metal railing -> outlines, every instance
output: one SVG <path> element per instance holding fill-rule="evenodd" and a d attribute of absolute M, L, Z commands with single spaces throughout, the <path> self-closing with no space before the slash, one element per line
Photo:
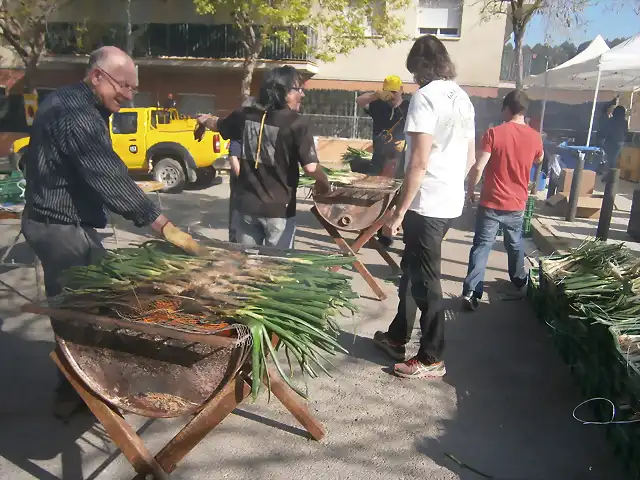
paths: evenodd
<path fill-rule="evenodd" d="M 311 132 L 313 136 L 368 139 L 372 139 L 372 119 L 368 117 L 318 114 L 308 114 L 306 113 L 302 115 L 308 119 Z"/>
<path fill-rule="evenodd" d="M 148 23 L 132 25 L 133 53 L 135 58 L 156 57 L 229 58 L 243 59 L 245 55 L 239 31 L 231 24 L 211 25 L 191 23 L 175 24 Z M 117 24 L 53 22 L 47 25 L 46 46 L 48 54 L 61 55 L 88 54 L 95 49 L 105 45 L 113 45 L 125 49 L 126 39 L 126 24 Z M 259 58 L 274 60 L 314 60 L 313 56 L 303 52 L 299 52 L 294 47 L 304 40 L 309 47 L 313 47 L 317 41 L 317 35 L 314 29 L 309 27 L 292 28 L 283 28 L 289 33 L 290 38 L 284 41 L 274 36 L 266 43 Z"/>

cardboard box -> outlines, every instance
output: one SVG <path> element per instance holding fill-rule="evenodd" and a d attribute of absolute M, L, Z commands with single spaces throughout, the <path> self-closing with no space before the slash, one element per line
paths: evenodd
<path fill-rule="evenodd" d="M 581 184 L 579 192 L 580 197 L 591 195 L 594 192 L 596 183 L 596 172 L 589 170 L 583 170 L 581 178 Z M 564 193 L 569 196 L 573 174 L 573 169 L 563 169 L 560 175 L 557 192 L 560 193 Z"/>
<path fill-rule="evenodd" d="M 579 197 L 577 204 L 576 218 L 599 219 L 603 200 L 602 196 L 594 196 L 590 197 Z"/>

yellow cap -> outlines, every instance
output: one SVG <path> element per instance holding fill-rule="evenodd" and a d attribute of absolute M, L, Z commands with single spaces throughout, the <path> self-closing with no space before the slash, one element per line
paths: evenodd
<path fill-rule="evenodd" d="M 383 86 L 383 91 L 391 91 L 395 92 L 399 91 L 402 87 L 402 82 L 399 77 L 395 75 L 390 75 L 392 76 L 388 76 L 384 79 Z"/>

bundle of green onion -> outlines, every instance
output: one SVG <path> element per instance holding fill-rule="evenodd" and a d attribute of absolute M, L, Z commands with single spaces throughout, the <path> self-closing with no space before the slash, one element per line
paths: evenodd
<path fill-rule="evenodd" d="M 327 176 L 330 183 L 333 184 L 339 184 L 348 185 L 353 181 L 362 177 L 362 174 L 354 173 L 349 170 L 337 169 L 331 169 L 323 166 L 322 168 Z M 315 182 L 315 180 L 306 176 L 301 176 L 298 185 L 300 187 L 305 187 L 312 186 Z"/>
<path fill-rule="evenodd" d="M 348 164 L 355 160 L 367 160 L 371 161 L 373 154 L 362 149 L 358 149 L 351 147 L 347 147 L 346 152 L 342 155 L 342 159 L 343 163 Z"/>
<path fill-rule="evenodd" d="M 611 244 L 595 239 L 589 239 L 566 255 L 542 260 L 541 265 L 545 274 L 555 283 L 562 287 L 564 294 L 568 297 L 573 308 L 581 315 L 610 326 L 629 328 L 640 331 L 640 261 L 623 243 Z"/>
<path fill-rule="evenodd" d="M 150 241 L 136 248 L 126 248 L 109 251 L 99 263 L 85 267 L 74 267 L 65 272 L 65 293 L 57 299 L 61 307 L 68 309 L 86 310 L 94 304 L 125 317 L 124 311 L 130 312 L 123 297 L 132 293 L 137 301 L 146 296 L 184 298 L 196 303 L 208 314 L 198 322 L 205 324 L 244 324 L 250 329 L 252 337 L 252 393 L 254 398 L 258 395 L 263 377 L 268 381 L 267 360 L 268 353 L 278 373 L 301 397 L 307 394 L 292 382 L 292 357 L 299 365 L 306 383 L 306 376 L 317 377 L 316 368 L 328 373 L 324 363 L 330 364 L 326 357 L 338 351 L 346 352 L 336 340 L 339 330 L 334 316 L 342 311 L 357 311 L 352 302 L 358 296 L 352 291 L 348 275 L 329 271 L 327 267 L 351 264 L 355 258 L 335 255 L 284 253 L 278 257 L 255 255 L 218 248 L 209 248 L 209 254 L 203 257 L 187 256 L 180 250 L 163 241 Z M 288 374 L 275 354 L 279 348 L 284 349 L 289 366 Z M 272 346 L 272 335 L 278 336 L 277 344 Z"/>

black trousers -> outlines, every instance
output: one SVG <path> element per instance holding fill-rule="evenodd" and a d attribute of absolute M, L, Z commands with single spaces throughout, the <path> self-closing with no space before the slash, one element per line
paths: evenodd
<path fill-rule="evenodd" d="M 405 248 L 401 263 L 403 273 L 399 287 L 399 303 L 397 313 L 389 327 L 387 335 L 393 341 L 405 344 L 409 342 L 415 322 L 417 308 L 420 312 L 421 337 L 418 359 L 424 363 L 432 363 L 441 359 L 445 344 L 444 333 L 445 318 L 442 303 L 443 296 L 441 285 L 441 247 L 443 239 L 451 224 L 451 219 L 442 219 L 422 216 L 415 212 L 408 211 L 403 222 L 403 237 Z"/>
<path fill-rule="evenodd" d="M 236 236 L 236 232 L 232 221 L 234 206 L 234 196 L 235 186 L 237 179 L 233 172 L 230 172 L 230 194 L 229 207 L 228 224 L 229 238 L 229 242 L 237 243 Z"/>
<path fill-rule="evenodd" d="M 46 295 L 50 298 L 61 293 L 63 287 L 60 281 L 61 272 L 74 266 L 84 266 L 98 261 L 106 251 L 96 230 L 92 228 L 75 225 L 67 225 L 29 220 L 27 212 L 22 218 L 22 230 L 26 241 L 40 261 L 43 269 Z M 69 392 L 75 392 L 60 370 L 58 370 L 60 387 Z M 56 333 L 58 321 L 51 317 L 52 328 Z"/>

